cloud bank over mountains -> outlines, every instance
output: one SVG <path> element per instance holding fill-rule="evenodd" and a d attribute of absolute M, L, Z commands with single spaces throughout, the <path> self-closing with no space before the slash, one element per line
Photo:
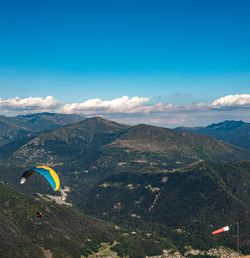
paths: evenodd
<path fill-rule="evenodd" d="M 227 119 L 233 119 L 250 121 L 250 94 L 238 94 L 236 95 L 227 95 L 215 100 L 211 103 L 195 103 L 183 105 L 177 105 L 170 103 L 161 103 L 163 102 L 152 103 L 150 99 L 146 97 L 132 97 L 124 96 L 110 100 L 95 99 L 91 99 L 78 103 L 64 103 L 51 96 L 43 97 L 35 97 L 21 98 L 17 97 L 8 99 L 4 99 L 0 98 L 0 110 L 1 114 L 10 115 L 15 115 L 31 113 L 48 112 L 56 112 L 70 114 L 74 113 L 81 114 L 85 116 L 93 116 L 100 115 L 110 119 L 114 119 L 121 122 L 133 124 L 142 123 L 147 123 L 173 127 L 185 125 L 185 126 L 207 124 L 211 122 L 215 122 Z"/>

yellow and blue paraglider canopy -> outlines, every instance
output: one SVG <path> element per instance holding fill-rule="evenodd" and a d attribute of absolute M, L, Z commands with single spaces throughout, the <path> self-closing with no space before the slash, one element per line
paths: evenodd
<path fill-rule="evenodd" d="M 60 180 L 56 172 L 51 168 L 47 166 L 39 166 L 32 168 L 24 172 L 21 178 L 20 184 L 24 184 L 29 177 L 35 172 L 39 173 L 40 174 L 44 177 L 46 178 L 46 179 L 52 187 L 54 191 L 57 191 L 59 189 L 60 185 Z"/>

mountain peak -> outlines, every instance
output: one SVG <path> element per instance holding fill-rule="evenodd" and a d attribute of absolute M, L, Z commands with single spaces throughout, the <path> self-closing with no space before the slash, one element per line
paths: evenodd
<path fill-rule="evenodd" d="M 95 116 L 87 119 L 85 120 L 88 120 L 95 121 L 101 123 L 109 123 L 114 121 L 108 120 L 100 116 Z"/>
<path fill-rule="evenodd" d="M 240 121 L 230 120 L 225 120 L 225 121 L 217 123 L 213 123 L 213 124 L 207 126 L 207 128 L 218 130 L 224 130 L 229 131 L 237 128 L 245 124 L 243 121 L 239 120 Z"/>
<path fill-rule="evenodd" d="M 104 118 L 99 116 L 95 116 L 95 117 L 88 118 L 80 122 L 81 125 L 92 124 L 94 127 L 94 125 L 98 127 L 103 127 L 101 126 L 116 128 L 129 128 L 129 126 L 124 124 L 121 124 L 111 120 L 108 120 Z"/>

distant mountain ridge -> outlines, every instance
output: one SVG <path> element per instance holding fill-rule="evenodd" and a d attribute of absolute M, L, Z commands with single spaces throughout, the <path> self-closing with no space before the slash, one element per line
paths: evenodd
<path fill-rule="evenodd" d="M 86 118 L 79 115 L 71 114 L 64 114 L 50 113 L 44 112 L 46 113 L 41 113 L 15 116 L 15 117 L 0 116 L 0 146 L 7 144 L 14 140 L 18 139 L 19 140 L 24 137 L 30 137 L 35 135 L 38 133 L 54 129 L 64 125 L 74 123 L 82 120 Z"/>
<path fill-rule="evenodd" d="M 32 131 L 37 131 L 39 132 L 56 128 L 59 126 L 61 126 L 78 122 L 85 119 L 83 116 L 75 114 L 68 114 L 52 113 L 45 112 L 41 113 L 32 114 L 24 115 L 20 115 L 15 118 L 20 119 L 22 124 Z"/>
<path fill-rule="evenodd" d="M 184 132 L 178 132 L 174 130 L 146 125 L 129 126 L 120 124 L 98 117 L 94 117 L 73 124 L 67 125 L 49 132 L 42 133 L 16 150 L 14 154 L 15 157 L 29 163 L 37 162 L 58 163 L 63 162 L 64 164 L 70 162 L 86 165 L 96 161 L 101 158 L 105 164 L 111 157 L 107 156 L 110 151 L 114 157 L 120 155 L 119 162 L 123 162 L 123 158 L 129 153 L 134 153 L 134 156 L 148 155 L 150 152 L 154 156 L 161 156 L 171 163 L 178 162 L 185 164 L 191 163 L 202 159 L 207 160 L 215 160 L 219 161 L 248 159 L 250 153 L 221 142 L 207 136 L 201 136 Z M 154 162 L 154 157 L 151 161 Z"/>
<path fill-rule="evenodd" d="M 175 129 L 178 131 L 183 131 L 195 133 L 195 134 L 208 135 L 223 141 L 228 142 L 235 145 L 243 148 L 250 149 L 250 123 L 247 123 L 242 121 L 226 120 L 226 121 L 218 123 L 214 123 L 205 127 L 180 127 Z"/>

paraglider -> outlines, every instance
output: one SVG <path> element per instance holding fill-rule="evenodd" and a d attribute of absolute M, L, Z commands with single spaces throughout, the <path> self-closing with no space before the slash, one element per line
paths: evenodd
<path fill-rule="evenodd" d="M 35 172 L 39 173 L 41 175 L 46 179 L 53 189 L 55 191 L 59 190 L 60 186 L 60 180 L 56 172 L 51 168 L 47 166 L 39 166 L 32 168 L 24 172 L 21 178 L 20 183 L 20 184 L 24 184 L 31 175 Z"/>

